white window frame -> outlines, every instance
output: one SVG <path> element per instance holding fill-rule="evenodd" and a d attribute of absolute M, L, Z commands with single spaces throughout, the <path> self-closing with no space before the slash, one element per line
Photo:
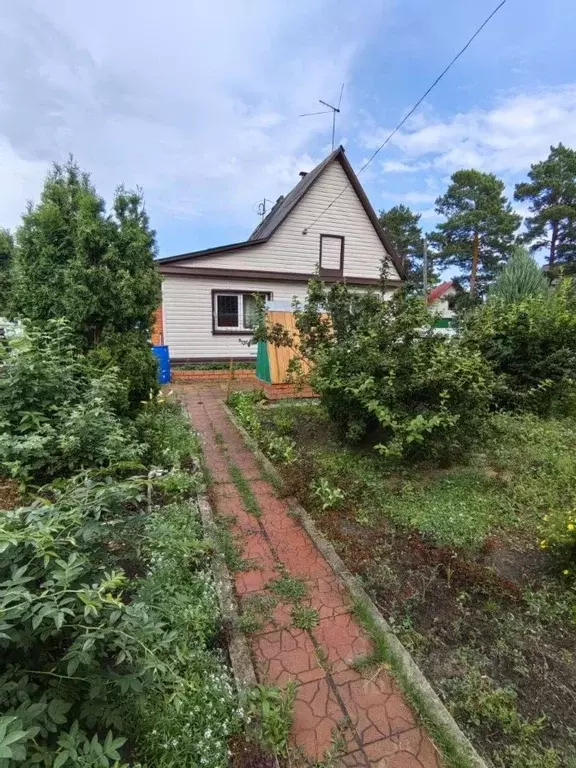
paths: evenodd
<path fill-rule="evenodd" d="M 245 327 L 244 322 L 244 303 L 243 296 L 263 295 L 267 301 L 271 299 L 272 294 L 268 292 L 244 290 L 242 291 L 220 290 L 213 290 L 212 295 L 213 334 L 232 334 L 237 335 L 241 334 L 250 335 L 253 333 L 253 328 Z M 218 326 L 218 297 L 236 297 L 238 304 L 238 326 Z"/>

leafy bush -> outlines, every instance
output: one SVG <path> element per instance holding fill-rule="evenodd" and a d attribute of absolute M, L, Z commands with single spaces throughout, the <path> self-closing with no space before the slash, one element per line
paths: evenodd
<path fill-rule="evenodd" d="M 11 341 L 7 349 L 0 350 L 0 468 L 22 481 L 42 481 L 63 474 L 68 475 L 84 467 L 107 466 L 116 462 L 136 460 L 138 449 L 110 405 L 122 388 L 113 370 L 98 374 L 90 367 L 75 345 L 68 325 L 62 321 L 51 321 L 43 328 L 29 327 L 22 336 Z"/>
<path fill-rule="evenodd" d="M 327 289 L 319 282 L 311 281 L 304 307 L 296 310 L 296 323 L 300 336 L 293 367 L 304 360 L 312 364 L 310 380 L 332 420 L 351 442 L 357 442 L 374 433 L 377 450 L 388 456 L 410 458 L 421 456 L 443 458 L 464 451 L 480 434 L 490 406 L 493 378 L 490 369 L 478 351 L 471 350 L 457 338 L 448 338 L 433 331 L 433 319 L 420 298 L 410 298 L 399 292 L 388 301 L 373 292 L 354 292 L 341 283 Z M 294 345 L 295 341 L 281 327 L 259 328 L 258 337 L 265 336 L 275 343 L 286 346 Z"/>
<path fill-rule="evenodd" d="M 198 438 L 192 430 L 180 404 L 160 392 L 156 396 L 150 395 L 135 420 L 137 438 L 143 446 L 143 460 L 147 465 L 179 468 L 189 463 L 190 457 L 199 456 L 199 447 Z"/>
<path fill-rule="evenodd" d="M 87 360 L 98 370 L 106 371 L 113 369 L 122 385 L 118 390 L 113 401 L 114 409 L 122 414 L 132 413 L 138 410 L 142 402 L 158 392 L 157 373 L 157 362 L 148 343 L 147 333 L 143 331 L 128 331 L 121 333 L 105 332 L 99 344 L 87 354 Z"/>
<path fill-rule="evenodd" d="M 574 384 L 576 377 L 576 301 L 571 282 L 565 279 L 550 294 L 529 296 L 512 303 L 495 297 L 471 314 L 466 320 L 463 333 L 466 343 L 479 351 L 493 367 L 498 377 L 496 403 L 505 409 L 526 409 L 546 416 L 557 410 L 563 412 L 573 406 Z"/>
<path fill-rule="evenodd" d="M 122 701 L 128 691 L 141 692 L 166 667 L 153 652 L 142 649 L 163 645 L 162 627 L 151 620 L 144 605 L 122 599 L 128 581 L 122 570 L 105 570 L 120 499 L 137 499 L 139 487 L 125 484 L 120 495 L 108 494 L 106 502 L 99 494 L 100 484 L 88 486 L 73 486 L 72 496 L 62 492 L 55 503 L 36 503 L 31 507 L 3 513 L 0 519 L 0 645 L 2 661 L 0 676 L 0 709 L 8 720 L 1 755 L 25 766 L 39 763 L 56 767 L 66 765 L 113 766 L 119 758 L 117 751 L 125 739 L 116 737 L 123 724 Z"/>

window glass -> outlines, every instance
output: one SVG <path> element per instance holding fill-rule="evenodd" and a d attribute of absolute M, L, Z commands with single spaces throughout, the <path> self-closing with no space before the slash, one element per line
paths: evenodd
<path fill-rule="evenodd" d="M 243 324 L 244 328 L 250 329 L 254 327 L 257 320 L 257 306 L 255 297 L 251 294 L 243 294 L 243 317 L 244 321 Z"/>
<path fill-rule="evenodd" d="M 239 314 L 238 295 L 217 295 L 217 326 L 220 328 L 239 328 Z"/>

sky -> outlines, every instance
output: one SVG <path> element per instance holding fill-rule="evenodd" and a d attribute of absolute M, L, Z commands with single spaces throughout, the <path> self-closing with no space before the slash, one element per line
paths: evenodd
<path fill-rule="evenodd" d="M 344 145 L 352 165 L 358 170 L 495 6 L 498 0 L 281 0 L 129 0 L 88 3 L 75 0 L 20 0 L 3 4 L 0 20 L 0 227 L 16 228 L 28 200 L 37 200 L 50 163 L 63 161 L 72 153 L 108 202 L 118 184 L 142 188 L 152 226 L 156 229 L 160 255 L 166 256 L 244 240 L 258 223 L 257 205 L 264 197 L 273 201 L 297 183 L 299 170 L 309 170 L 330 151 L 331 116 L 299 117 L 301 113 L 320 110 L 319 97 L 333 104 L 345 83 L 336 139 Z M 359 177 L 377 211 L 402 202 L 421 214 L 424 230 L 432 230 L 437 220 L 433 204 L 455 170 L 473 167 L 498 174 L 512 195 L 514 184 L 524 179 L 531 164 L 545 158 L 552 143 L 576 144 L 576 1 L 567 0 L 509 0 L 404 127 Z"/>

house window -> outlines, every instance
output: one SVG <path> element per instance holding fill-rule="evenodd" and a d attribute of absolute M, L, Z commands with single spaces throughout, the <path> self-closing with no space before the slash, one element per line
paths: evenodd
<path fill-rule="evenodd" d="M 213 291 L 213 333 L 250 333 L 257 320 L 257 308 L 256 295 L 261 295 L 268 299 L 270 294 L 246 292 Z"/>
<path fill-rule="evenodd" d="M 339 236 L 322 234 L 320 237 L 320 256 L 319 260 L 320 268 L 320 275 L 331 276 L 342 276 L 344 263 L 344 236 Z"/>

